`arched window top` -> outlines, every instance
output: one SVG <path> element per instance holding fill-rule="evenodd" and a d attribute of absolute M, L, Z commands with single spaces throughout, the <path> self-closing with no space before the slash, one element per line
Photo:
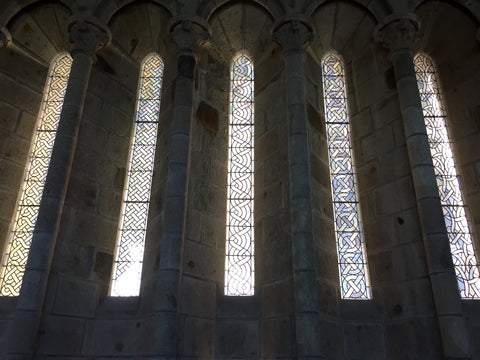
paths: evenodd
<path fill-rule="evenodd" d="M 417 79 L 417 83 L 421 97 L 424 116 L 447 116 L 442 105 L 443 101 L 441 98 L 440 88 L 438 82 L 437 75 L 437 70 L 433 60 L 428 54 L 419 51 L 414 58 L 414 66 Z"/>
<path fill-rule="evenodd" d="M 414 60 L 414 64 L 416 69 L 416 73 L 423 73 L 436 74 L 437 69 L 432 58 L 427 53 L 423 52 L 419 52 L 415 55 Z"/>
<path fill-rule="evenodd" d="M 324 75 L 338 75 L 343 74 L 343 67 L 344 61 L 341 55 L 339 55 L 336 51 L 332 50 L 324 54 L 323 58 L 322 59 L 322 70 Z"/>
<path fill-rule="evenodd" d="M 343 60 L 336 52 L 330 52 L 325 54 L 322 60 L 322 69 L 324 93 L 324 98 L 326 117 L 326 123 L 332 123 L 337 122 L 349 123 L 349 119 L 346 95 L 346 89 Z"/>
<path fill-rule="evenodd" d="M 232 83 L 231 94 L 231 103 L 242 102 L 248 107 L 253 108 L 254 94 L 253 88 L 254 76 L 254 70 L 253 63 L 245 53 L 238 54 L 233 60 L 231 67 L 231 79 Z M 240 110 L 244 108 L 236 108 L 236 112 L 231 114 L 231 120 L 235 122 L 239 121 L 247 121 L 253 123 L 253 113 L 241 113 Z"/>
<path fill-rule="evenodd" d="M 149 53 L 142 62 L 139 83 L 136 115 L 125 189 L 116 253 L 111 290 L 111 296 L 138 296 L 140 291 L 141 275 L 142 271 L 149 206 L 150 205 L 151 187 L 158 127 L 164 67 L 161 57 L 155 53 Z"/>
<path fill-rule="evenodd" d="M 254 103 L 254 71 L 252 61 L 244 54 L 239 54 L 233 59 L 231 69 L 231 92 L 229 122 L 228 180 L 227 207 L 225 282 L 225 295 L 234 296 L 245 296 L 254 295 L 254 218 Z"/>
<path fill-rule="evenodd" d="M 24 180 L 11 231 L 4 258 L 0 288 L 1 296 L 19 296 L 21 286 L 30 248 L 35 224 L 37 220 L 40 203 L 47 175 L 61 113 L 65 93 L 71 68 L 72 60 L 69 54 L 61 53 L 54 58 L 51 63 L 48 76 L 44 90 L 43 98 L 29 158 L 26 168 Z"/>
<path fill-rule="evenodd" d="M 57 54 L 52 61 L 50 65 L 50 76 L 60 76 L 68 78 L 71 69 L 72 63 L 72 59 L 69 53 L 65 52 L 64 52 Z M 65 84 L 65 88 L 66 90 L 66 86 Z"/>
<path fill-rule="evenodd" d="M 426 53 L 419 53 L 414 58 L 414 63 L 418 87 L 420 95 L 427 134 L 443 212 L 459 289 L 462 298 L 471 299 L 480 299 L 480 281 L 479 270 L 467 217 L 466 207 L 464 203 L 447 128 L 445 111 L 438 81 L 436 68 L 431 58 Z"/>
<path fill-rule="evenodd" d="M 322 70 L 327 139 L 329 158 L 329 166 L 332 191 L 334 222 L 338 259 L 341 295 L 345 299 L 371 299 L 371 294 L 368 274 L 366 253 L 356 186 L 356 178 L 351 141 L 343 61 L 340 56 L 332 51 L 324 56 L 322 62 Z"/>
<path fill-rule="evenodd" d="M 138 112 L 136 117 L 136 121 L 158 121 L 158 118 L 152 118 L 150 117 L 156 113 L 150 113 L 149 117 L 142 109 L 147 108 L 153 110 L 160 111 L 155 104 L 160 101 L 162 85 L 164 69 L 164 63 L 161 57 L 157 53 L 153 52 L 146 55 L 142 62 L 141 66 L 139 84 L 139 91 L 137 103 L 138 107 Z"/>
<path fill-rule="evenodd" d="M 241 62 L 247 63 L 248 61 L 249 66 L 251 66 L 253 71 L 253 62 L 252 58 L 248 53 L 244 51 L 240 51 L 235 54 L 232 59 L 232 65 L 235 64 L 237 64 Z"/>
<path fill-rule="evenodd" d="M 153 52 L 146 55 L 142 62 L 141 77 L 143 78 L 150 77 L 154 77 L 158 78 L 163 76 L 164 63 L 160 55 L 154 52 Z"/>

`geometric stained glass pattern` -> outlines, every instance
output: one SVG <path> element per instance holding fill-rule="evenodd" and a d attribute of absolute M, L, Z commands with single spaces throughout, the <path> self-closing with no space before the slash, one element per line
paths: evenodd
<path fill-rule="evenodd" d="M 110 296 L 138 296 L 140 291 L 140 285 L 143 262 L 145 239 L 150 199 L 159 114 L 164 65 L 162 59 L 156 53 L 151 53 L 143 60 L 139 85 L 136 116 L 133 140 L 130 151 L 130 159 L 125 191 L 116 252 Z"/>
<path fill-rule="evenodd" d="M 364 239 L 361 227 L 361 222 L 357 197 L 355 169 L 353 164 L 349 118 L 348 114 L 343 65 L 341 58 L 332 52 L 323 57 L 322 68 L 328 151 L 329 155 L 330 175 L 332 186 L 332 195 L 335 230 L 339 270 L 341 286 L 341 295 L 343 299 L 370 299 L 371 296 Z"/>
<path fill-rule="evenodd" d="M 242 54 L 233 61 L 231 71 L 231 91 L 229 137 L 228 187 L 227 210 L 225 285 L 225 295 L 232 296 L 249 296 L 254 295 L 254 195 L 254 76 L 253 65 L 250 59 Z"/>
<path fill-rule="evenodd" d="M 414 60 L 417 82 L 420 94 L 427 133 L 444 216 L 459 289 L 462 298 L 476 299 L 480 298 L 480 284 L 479 267 L 475 256 L 472 238 L 466 216 L 466 208 L 463 201 L 459 181 L 454 162 L 451 145 L 446 126 L 446 113 L 443 107 L 440 91 L 436 75 L 436 69 L 431 59 L 426 54 L 417 54 Z"/>
<path fill-rule="evenodd" d="M 36 131 L 33 141 L 33 145 L 27 165 L 25 175 L 12 229 L 6 249 L 2 264 L 2 275 L 0 281 L 0 296 L 18 296 L 19 294 L 31 244 L 34 228 L 47 175 L 58 126 L 72 61 L 69 54 L 60 54 L 52 61 L 46 83 Z"/>

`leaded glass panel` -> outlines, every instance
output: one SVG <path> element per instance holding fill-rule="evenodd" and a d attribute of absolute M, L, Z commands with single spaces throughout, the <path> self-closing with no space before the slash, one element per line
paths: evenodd
<path fill-rule="evenodd" d="M 254 294 L 254 231 L 253 227 L 254 165 L 254 108 L 253 104 L 254 98 L 254 76 L 253 65 L 249 58 L 244 55 L 240 55 L 233 61 L 231 71 L 231 92 L 229 138 L 228 194 L 227 203 L 227 231 L 225 278 L 225 295 L 236 296 L 248 296 Z"/>
<path fill-rule="evenodd" d="M 119 237 L 113 273 L 111 296 L 138 296 L 140 291 L 140 285 L 143 262 L 145 238 L 150 200 L 156 142 L 164 65 L 162 59 L 156 54 L 152 53 L 145 58 L 142 64 L 137 103 L 137 109 L 133 139 L 130 151 L 130 158 L 119 233 Z"/>
<path fill-rule="evenodd" d="M 36 131 L 34 136 L 32 148 L 26 168 L 25 176 L 13 225 L 2 264 L 2 277 L 0 281 L 0 293 L 4 296 L 18 296 L 19 294 L 31 244 L 34 228 L 46 179 L 59 121 L 72 61 L 71 57 L 67 54 L 61 54 L 54 59 L 50 67 L 43 98 Z"/>
<path fill-rule="evenodd" d="M 456 169 L 446 123 L 446 114 L 441 97 L 440 90 L 436 76 L 436 70 L 433 62 L 426 54 L 417 54 L 414 60 L 415 69 L 429 144 L 442 206 L 460 293 L 462 298 L 480 299 L 480 284 L 479 269 L 475 255 L 472 239 L 466 215 L 466 208 L 463 201 L 459 180 Z"/>
<path fill-rule="evenodd" d="M 365 252 L 365 248 L 359 212 L 359 206 L 357 198 L 355 170 L 353 162 L 350 134 L 350 127 L 348 114 L 343 65 L 341 58 L 332 52 L 325 56 L 322 63 L 325 111 L 326 115 L 326 127 L 330 169 L 330 177 L 332 185 L 332 195 L 334 215 L 334 219 L 342 298 L 347 299 L 370 299 L 371 297 Z"/>

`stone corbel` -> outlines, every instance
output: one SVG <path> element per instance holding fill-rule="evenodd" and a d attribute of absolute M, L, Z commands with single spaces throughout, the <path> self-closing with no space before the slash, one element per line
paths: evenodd
<path fill-rule="evenodd" d="M 111 39 L 111 32 L 107 27 L 94 18 L 90 17 L 73 17 L 68 21 L 67 28 L 70 42 L 72 46 L 71 51 L 72 57 L 76 53 L 83 53 L 91 57 L 96 61 L 96 52 L 108 44 Z"/>
<path fill-rule="evenodd" d="M 179 17 L 172 19 L 169 25 L 169 38 L 178 45 L 178 56 L 185 54 L 190 55 L 195 52 L 196 48 L 206 42 L 211 37 L 211 31 L 209 23 L 201 17 Z"/>
<path fill-rule="evenodd" d="M 12 40 L 11 35 L 7 28 L 5 27 L 0 27 L 0 48 L 3 47 L 7 47 L 8 45 Z"/>
<path fill-rule="evenodd" d="M 309 43 L 313 37 L 313 26 L 310 20 L 301 16 L 293 17 L 282 19 L 273 26 L 272 36 L 273 40 L 280 44 L 284 49 L 285 52 L 296 51 L 302 51 Z"/>
<path fill-rule="evenodd" d="M 417 18 L 414 14 L 394 14 L 389 16 L 380 24 L 379 24 L 375 30 L 374 37 L 377 42 L 387 48 L 391 52 L 395 52 L 404 49 L 412 50 L 419 37 L 420 24 Z"/>

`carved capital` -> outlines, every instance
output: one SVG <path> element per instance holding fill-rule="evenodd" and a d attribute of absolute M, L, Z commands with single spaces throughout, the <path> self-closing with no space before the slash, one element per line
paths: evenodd
<path fill-rule="evenodd" d="M 302 51 L 306 47 L 313 37 L 313 27 L 308 20 L 299 18 L 290 19 L 279 22 L 273 29 L 272 36 L 273 40 L 279 43 L 283 47 L 285 52 L 294 51 Z"/>
<path fill-rule="evenodd" d="M 415 43 L 419 38 L 419 34 L 420 24 L 416 18 L 416 16 L 411 14 L 405 14 L 403 15 L 395 15 L 386 18 L 384 22 L 377 27 L 375 31 L 375 40 L 380 44 L 386 47 L 391 53 L 404 49 L 412 50 Z"/>
<path fill-rule="evenodd" d="M 193 18 L 176 18 L 171 21 L 169 28 L 169 33 L 170 39 L 178 45 L 179 56 L 183 54 L 193 55 L 197 46 L 201 45 L 209 39 L 211 35 L 210 26 L 204 19 L 197 17 Z"/>
<path fill-rule="evenodd" d="M 72 51 L 71 49 L 72 57 L 77 51 L 88 55 L 95 59 L 96 59 L 96 52 L 109 43 L 111 38 L 111 34 L 108 28 L 91 18 L 72 18 L 69 22 L 67 28 L 70 42 L 72 45 Z"/>
<path fill-rule="evenodd" d="M 11 35 L 9 31 L 4 27 L 0 27 L 0 48 L 2 47 L 6 47 L 11 41 Z"/>

